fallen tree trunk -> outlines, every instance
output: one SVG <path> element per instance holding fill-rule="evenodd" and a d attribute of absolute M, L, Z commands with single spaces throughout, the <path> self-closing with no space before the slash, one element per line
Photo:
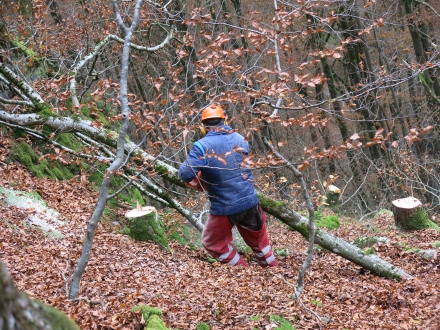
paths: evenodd
<path fill-rule="evenodd" d="M 409 274 L 382 259 L 374 254 L 365 254 L 363 250 L 319 228 L 315 228 L 315 243 L 332 252 L 366 269 L 379 276 L 400 280 L 411 278 Z M 264 211 L 270 214 L 297 231 L 307 240 L 309 235 L 308 223 L 308 219 L 302 216 L 290 208 L 283 202 L 274 200 L 262 194 L 258 194 L 259 199 Z"/>
<path fill-rule="evenodd" d="M 379 276 L 398 279 L 410 278 L 411 276 L 398 268 L 380 258 L 376 255 L 365 255 L 363 251 L 355 246 L 321 229 L 316 228 L 315 242 L 324 248 L 370 271 Z M 0 110 L 0 124 L 13 124 L 21 126 L 32 126 L 43 124 L 59 131 L 80 132 L 97 141 L 106 145 L 114 147 L 116 144 L 116 138 L 117 134 L 113 132 L 105 132 L 90 126 L 90 122 L 86 120 L 75 121 L 69 118 L 44 117 L 34 114 L 11 114 Z M 259 194 L 260 201 L 265 212 L 274 216 L 295 230 L 302 234 L 304 238 L 308 239 L 308 219 L 302 216 L 288 207 L 282 202 L 276 201 L 264 195 Z M 177 169 L 165 163 L 160 161 L 140 148 L 134 142 L 127 142 L 125 145 L 126 152 L 141 158 L 148 169 L 154 171 L 169 181 L 184 188 L 185 184 L 178 178 Z M 203 225 L 187 210 L 177 203 L 175 205 L 169 204 L 186 218 L 200 231 L 203 229 Z M 168 193 L 161 191 L 160 197 L 164 198 Z M 148 182 L 148 178 L 142 178 L 144 183 Z M 166 202 L 170 202 L 169 198 Z"/>
<path fill-rule="evenodd" d="M 60 133 L 65 132 L 73 133 L 78 132 L 83 134 L 95 141 L 111 147 L 116 147 L 118 135 L 118 133 L 106 130 L 99 129 L 93 126 L 91 121 L 83 119 L 77 120 L 67 117 L 62 117 L 54 115 L 49 117 L 34 113 L 28 114 L 12 114 L 6 111 L 0 110 L 0 124 L 8 125 L 12 124 L 16 127 L 33 127 L 39 125 L 43 125 L 51 128 Z M 124 146 L 127 153 L 136 156 L 142 157 L 143 163 L 148 170 L 153 170 L 159 175 L 163 176 L 170 182 L 182 187 L 186 187 L 184 183 L 178 178 L 177 172 L 174 168 L 142 150 L 135 142 L 127 141 Z"/>

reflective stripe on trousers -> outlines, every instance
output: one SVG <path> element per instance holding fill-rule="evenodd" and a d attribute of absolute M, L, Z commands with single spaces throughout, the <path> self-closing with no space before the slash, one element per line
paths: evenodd
<path fill-rule="evenodd" d="M 232 243 L 233 238 L 232 235 L 232 227 L 229 222 L 227 216 L 219 216 L 210 214 L 203 230 L 202 237 L 202 244 L 207 252 L 219 262 L 226 263 L 232 266 L 240 265 L 245 266 L 249 266 L 246 262 L 236 250 Z"/>
<path fill-rule="evenodd" d="M 227 216 L 219 216 L 210 214 L 204 228 L 202 235 L 202 244 L 208 253 L 217 260 L 223 263 L 227 263 L 231 265 L 240 265 L 247 266 L 246 262 L 233 246 L 232 241 L 232 228 Z M 264 214 L 262 229 L 258 231 L 253 231 L 237 224 L 237 228 L 246 244 L 252 249 L 258 260 L 259 265 L 263 267 L 272 267 L 278 265 L 270 245 L 267 235 Z"/>
<path fill-rule="evenodd" d="M 258 260 L 258 263 L 263 266 L 267 266 L 271 264 L 275 259 L 275 257 L 272 251 L 271 246 L 270 244 L 269 244 L 262 249 L 261 252 L 255 252 L 255 254 Z M 267 258 L 266 256 L 267 254 Z"/>
<path fill-rule="evenodd" d="M 266 216 L 261 209 L 262 221 L 262 230 L 254 231 L 243 226 L 237 225 L 237 228 L 246 243 L 253 251 L 255 255 L 258 260 L 259 265 L 263 267 L 271 267 L 278 266 L 278 263 L 274 255 L 270 244 L 267 236 L 266 225 Z"/>

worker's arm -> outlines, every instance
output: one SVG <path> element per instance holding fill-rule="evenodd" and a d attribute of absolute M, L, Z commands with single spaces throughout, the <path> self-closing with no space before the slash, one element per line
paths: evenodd
<path fill-rule="evenodd" d="M 201 168 L 205 165 L 205 161 L 201 151 L 198 147 L 193 147 L 188 156 L 188 157 L 180 167 L 178 173 L 179 177 L 184 181 L 187 186 L 191 188 L 199 191 L 203 191 L 202 183 L 200 179 L 201 177 Z"/>
<path fill-rule="evenodd" d="M 197 175 L 193 180 L 189 182 L 185 182 L 185 185 L 188 187 L 198 191 L 204 191 L 206 190 L 206 186 L 203 182 L 202 174 L 200 170 L 197 174 Z"/>

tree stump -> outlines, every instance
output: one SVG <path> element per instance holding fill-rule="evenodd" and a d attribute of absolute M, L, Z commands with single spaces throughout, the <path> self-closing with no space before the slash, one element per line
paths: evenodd
<path fill-rule="evenodd" d="M 339 210 L 339 201 L 341 190 L 337 187 L 333 185 L 329 185 L 327 188 L 326 193 L 324 198 L 325 202 L 323 204 L 328 206 L 332 211 L 338 212 Z"/>
<path fill-rule="evenodd" d="M 404 198 L 392 201 L 393 207 L 393 213 L 396 226 L 398 229 L 404 231 L 419 230 L 427 228 L 438 228 L 438 226 L 434 223 L 428 219 L 426 212 L 421 208 L 422 204 L 419 200 L 413 197 Z"/>
<path fill-rule="evenodd" d="M 129 236 L 134 239 L 140 241 L 146 241 L 150 240 L 154 242 L 164 249 L 169 250 L 168 241 L 164 231 L 162 222 L 159 217 L 155 208 L 150 206 L 148 207 L 142 207 L 141 208 L 139 204 L 138 207 L 126 213 L 126 217 L 128 222 Z"/>

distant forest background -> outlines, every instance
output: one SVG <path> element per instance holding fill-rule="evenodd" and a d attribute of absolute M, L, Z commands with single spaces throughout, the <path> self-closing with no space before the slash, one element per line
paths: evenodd
<path fill-rule="evenodd" d="M 132 36 L 127 82 L 130 113 L 129 137 L 151 156 L 175 168 L 179 166 L 199 135 L 199 112 L 210 103 L 219 103 L 225 108 L 230 124 L 249 140 L 253 156 L 246 161 L 254 170 L 257 188 L 266 194 L 288 202 L 294 209 L 304 209 L 301 191 L 292 172 L 266 147 L 265 140 L 270 141 L 279 154 L 302 171 L 316 206 L 320 205 L 330 183 L 340 189 L 339 211 L 359 218 L 389 206 L 393 199 L 410 196 L 420 199 L 430 215 L 438 212 L 440 194 L 439 147 L 440 86 L 439 81 L 440 1 L 244 1 L 143 1 L 138 24 Z M 0 124 L 12 134 L 25 133 L 47 143 L 40 151 L 43 158 L 68 164 L 80 161 L 90 164 L 75 173 L 86 180 L 102 167 L 105 143 L 87 132 L 81 125 L 118 132 L 119 111 L 118 86 L 121 77 L 121 55 L 127 30 L 121 29 L 115 21 L 111 1 L 5 0 L 0 3 Z M 182 199 L 179 188 L 151 172 L 143 173 L 174 198 Z M 123 181 L 141 172 L 147 165 L 132 158 L 125 163 Z M 122 21 L 130 25 L 136 1 L 120 1 L 119 8 Z M 150 186 L 141 191 L 151 201 L 163 198 Z M 44 118 L 65 120 L 60 126 L 44 124 Z M 72 152 L 72 145 L 79 142 L 84 145 L 83 149 Z M 63 139 L 69 130 L 78 132 Z M 195 211 L 203 205 L 194 205 Z"/>

